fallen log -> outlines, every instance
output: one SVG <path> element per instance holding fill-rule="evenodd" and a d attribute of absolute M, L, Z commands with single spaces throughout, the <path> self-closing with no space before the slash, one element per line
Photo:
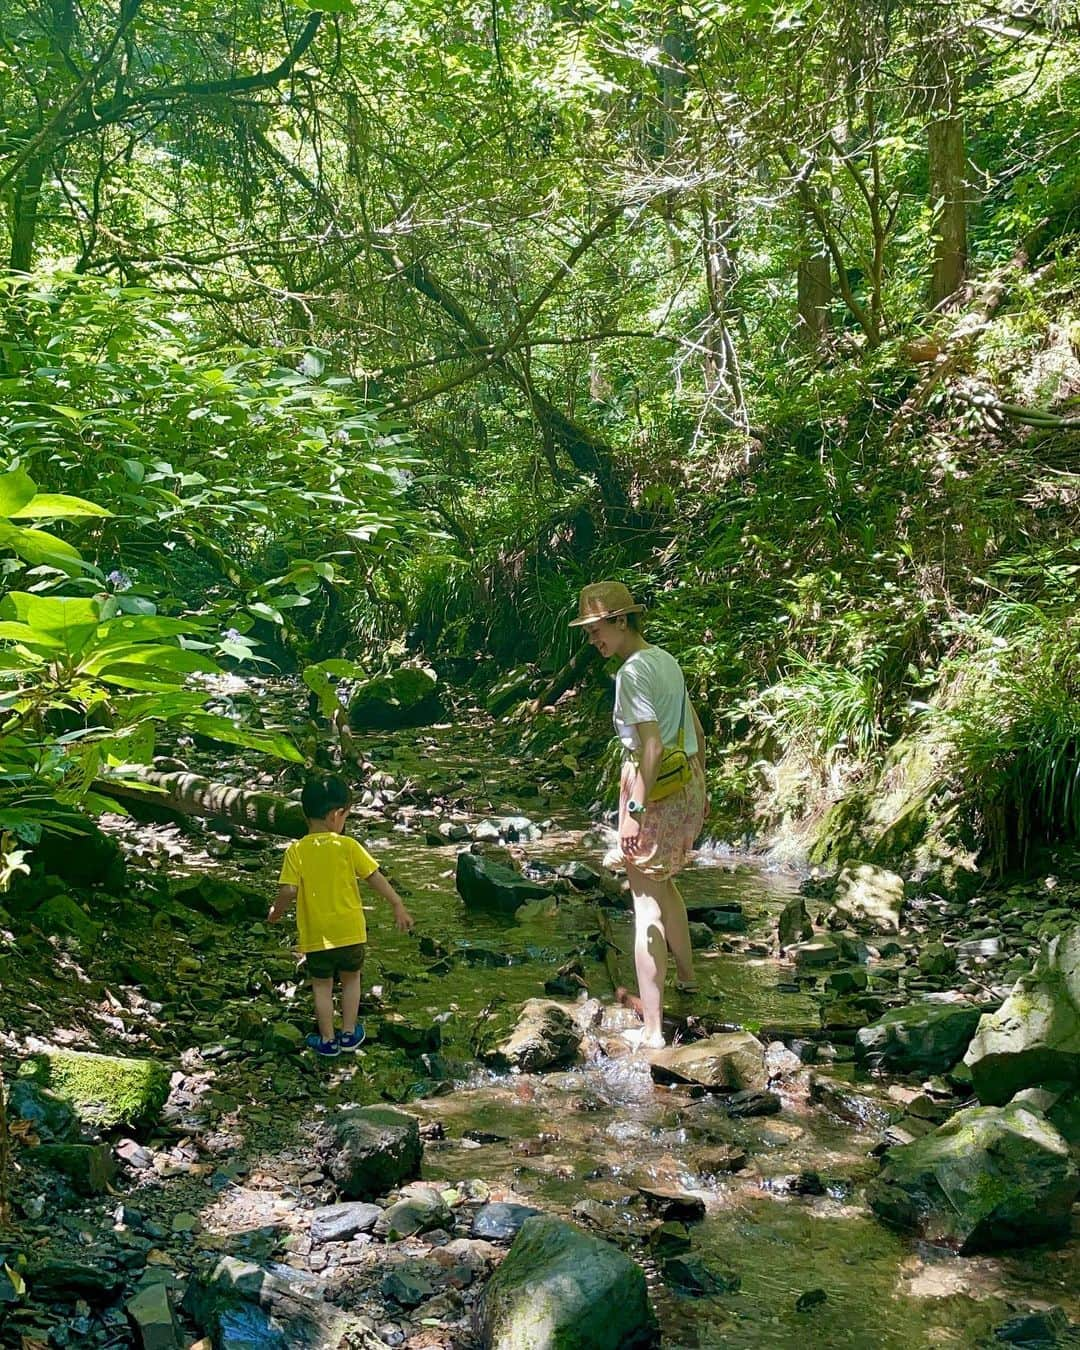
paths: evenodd
<path fill-rule="evenodd" d="M 216 817 L 263 832 L 293 838 L 302 837 L 308 831 L 301 806 L 297 802 L 268 793 L 251 791 L 213 781 L 189 772 L 158 772 L 147 770 L 138 773 L 139 783 L 131 782 L 129 766 L 124 772 L 129 775 L 123 782 L 111 778 L 99 780 L 94 784 L 94 790 L 121 802 L 130 801 L 183 814 Z"/>

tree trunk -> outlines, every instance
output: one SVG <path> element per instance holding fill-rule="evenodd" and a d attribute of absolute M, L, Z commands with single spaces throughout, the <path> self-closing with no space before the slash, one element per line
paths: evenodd
<path fill-rule="evenodd" d="M 969 185 L 967 181 L 965 134 L 961 105 L 962 93 L 959 76 L 939 51 L 930 62 L 931 98 L 931 117 L 927 129 L 930 195 L 934 211 L 934 246 L 930 304 L 935 308 L 957 291 L 965 277 L 967 258 L 967 217 Z"/>
<path fill-rule="evenodd" d="M 302 837 L 308 829 L 299 803 L 269 793 L 255 792 L 211 781 L 198 775 L 184 772 L 163 773 L 144 771 L 139 776 L 146 786 L 141 787 L 108 779 L 95 782 L 94 789 L 113 798 L 145 803 L 184 814 L 217 817 L 263 832 L 293 838 Z"/>
<path fill-rule="evenodd" d="M 37 156 L 28 163 L 21 177 L 14 185 L 9 268 L 16 272 L 28 272 L 32 270 L 40 194 L 48 162 L 45 156 Z"/>
<path fill-rule="evenodd" d="M 832 281 L 829 255 L 822 244 L 807 233 L 804 237 L 804 244 L 797 266 L 797 305 L 799 320 L 798 336 L 803 345 L 814 351 L 819 350 L 829 329 L 829 308 L 832 296 Z"/>

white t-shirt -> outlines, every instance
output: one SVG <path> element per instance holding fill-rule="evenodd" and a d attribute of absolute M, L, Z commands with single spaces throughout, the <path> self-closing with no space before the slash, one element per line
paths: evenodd
<path fill-rule="evenodd" d="M 685 680 L 677 661 L 665 649 L 650 645 L 633 654 L 623 662 L 616 675 L 614 722 L 619 739 L 627 750 L 635 753 L 640 747 L 635 724 L 648 721 L 657 722 L 665 749 L 677 745 L 680 719 L 684 711 Z M 688 756 L 694 755 L 699 748 L 690 704 L 687 698 L 685 705 L 685 726 L 684 747 Z"/>

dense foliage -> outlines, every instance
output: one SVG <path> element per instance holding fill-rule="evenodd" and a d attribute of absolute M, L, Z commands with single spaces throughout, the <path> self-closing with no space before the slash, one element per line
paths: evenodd
<path fill-rule="evenodd" d="M 819 822 L 830 802 L 872 792 L 891 747 L 923 745 L 935 768 L 920 780 L 924 805 L 950 817 L 954 840 L 1009 862 L 1034 838 L 1076 834 L 1080 659 L 1075 400 L 1080 391 L 1075 139 L 1080 132 L 1080 28 L 1066 7 L 957 4 L 636 5 L 403 3 L 369 9 L 341 0 L 284 6 L 14 3 L 0 19 L 0 165 L 9 265 L 0 347 L 0 440 L 10 475 L 30 475 L 47 541 L 9 514 L 4 538 L 11 623 L 24 594 L 98 607 L 91 648 L 109 647 L 120 615 L 179 625 L 141 638 L 178 653 L 158 663 L 175 674 L 134 719 L 67 650 L 48 699 L 106 713 L 102 743 L 192 696 L 187 677 L 214 662 L 378 660 L 400 633 L 435 654 L 492 658 L 486 670 L 536 660 L 549 676 L 574 654 L 564 619 L 582 580 L 620 574 L 651 600 L 653 635 L 679 651 L 726 754 L 713 759 L 728 822 Z M 39 757 L 56 746 L 31 714 L 24 662 L 50 664 L 49 645 L 13 633 L 8 766 L 20 784 L 31 723 Z M 49 517 L 40 500 L 63 491 L 85 503 Z M 63 783 L 89 781 L 65 750 Z"/>

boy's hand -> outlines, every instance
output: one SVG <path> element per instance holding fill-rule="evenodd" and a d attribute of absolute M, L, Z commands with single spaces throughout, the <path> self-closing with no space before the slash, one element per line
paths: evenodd
<path fill-rule="evenodd" d="M 396 927 L 399 931 L 404 932 L 410 931 L 414 926 L 414 919 L 404 905 L 399 902 L 394 911 Z"/>
<path fill-rule="evenodd" d="M 273 925 L 279 922 L 282 917 L 282 913 L 278 911 L 276 905 L 272 904 L 267 913 L 266 922 Z"/>

